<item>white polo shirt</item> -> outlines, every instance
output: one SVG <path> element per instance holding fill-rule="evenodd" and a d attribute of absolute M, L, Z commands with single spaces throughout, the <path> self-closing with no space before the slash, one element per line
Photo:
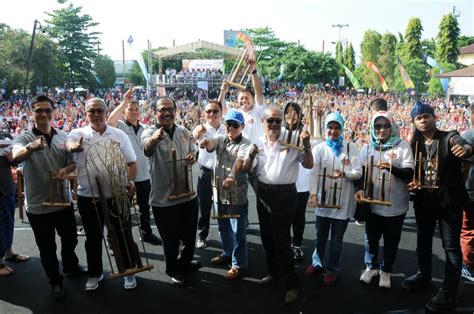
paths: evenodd
<path fill-rule="evenodd" d="M 255 144 L 259 147 L 259 151 L 254 162 L 254 166 L 257 174 L 258 180 L 263 183 L 271 185 L 294 184 L 298 178 L 299 164 L 304 160 L 304 153 L 281 145 L 281 142 L 283 138 L 283 128 L 278 139 L 275 143 L 272 143 L 266 139 L 266 134 L 262 135 Z"/>
<path fill-rule="evenodd" d="M 135 162 L 137 158 L 129 138 L 124 132 L 119 129 L 107 126 L 105 132 L 101 135 L 100 133 L 93 130 L 90 125 L 88 125 L 82 128 L 72 130 L 68 137 L 68 141 L 79 141 L 82 136 L 83 139 L 82 144 L 83 152 L 76 153 L 77 163 L 77 178 L 78 186 L 77 195 L 85 197 L 99 197 L 97 186 L 95 178 L 88 178 L 88 174 L 86 168 L 86 155 L 90 146 L 95 142 L 101 139 L 111 139 L 120 143 L 120 149 L 124 157 L 126 163 Z M 106 198 L 112 197 L 111 191 L 106 185 L 104 188 L 104 193 Z M 89 169 L 89 174 L 91 173 L 91 169 Z"/>
<path fill-rule="evenodd" d="M 199 148 L 199 154 L 198 161 L 199 165 L 200 165 L 210 170 L 213 168 L 216 154 L 215 151 L 211 152 L 211 153 L 204 149 Z M 203 138 L 199 141 L 212 138 L 217 135 L 225 135 L 225 128 L 222 122 L 217 129 L 213 127 L 208 123 L 206 121 L 205 125 L 206 131 Z"/>

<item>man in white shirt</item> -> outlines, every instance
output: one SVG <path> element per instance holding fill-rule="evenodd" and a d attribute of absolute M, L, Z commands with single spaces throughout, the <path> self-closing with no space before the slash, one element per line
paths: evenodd
<path fill-rule="evenodd" d="M 199 201 L 199 205 L 200 217 L 198 223 L 198 228 L 199 232 L 196 247 L 199 248 L 205 248 L 207 245 L 207 238 L 209 233 L 210 223 L 210 214 L 212 206 L 212 188 L 211 184 L 212 174 L 212 170 L 215 160 L 215 152 L 209 152 L 204 148 L 200 148 L 198 160 L 200 170 L 198 179 L 197 190 Z M 222 116 L 222 105 L 220 102 L 213 100 L 208 103 L 205 108 L 204 111 L 205 124 L 197 126 L 193 132 L 194 139 L 202 131 L 205 139 L 214 137 L 216 135 L 225 135 L 225 130 L 224 126 L 221 122 Z"/>
<path fill-rule="evenodd" d="M 257 186 L 257 206 L 262 242 L 267 258 L 268 275 L 260 281 L 259 285 L 264 286 L 277 280 L 280 274 L 285 281 L 286 287 L 285 303 L 293 303 L 299 298 L 299 280 L 295 272 L 293 254 L 290 242 L 290 228 L 296 208 L 297 195 L 295 183 L 298 176 L 300 162 L 306 170 L 313 167 L 313 158 L 310 145 L 310 134 L 306 131 L 301 133 L 300 137 L 304 147 L 303 152 L 280 145 L 283 139 L 282 126 L 282 113 L 279 108 L 271 107 L 265 111 L 263 122 L 265 134 L 261 136 L 250 153 L 249 160 L 245 162 L 244 167 L 248 169 L 250 162 L 255 158 L 253 163 L 258 181 Z"/>
<path fill-rule="evenodd" d="M 78 199 L 78 205 L 86 235 L 85 247 L 87 256 L 89 278 L 85 288 L 87 292 L 97 289 L 99 282 L 103 279 L 102 246 L 104 219 L 104 209 L 100 202 L 96 202 L 100 197 L 94 178 L 88 178 L 86 166 L 86 154 L 93 143 L 100 139 L 111 139 L 120 143 L 120 149 L 128 166 L 128 177 L 131 185 L 135 179 L 137 170 L 136 157 L 129 139 L 123 131 L 106 125 L 106 106 L 103 100 L 98 98 L 92 98 L 87 101 L 85 107 L 87 120 L 90 125 L 71 131 L 68 137 L 67 148 L 68 152 L 76 152 L 77 161 Z M 137 286 L 135 275 L 124 276 L 124 289 L 133 289 Z M 122 230 L 121 224 L 130 225 L 130 221 L 121 222 L 112 214 L 109 218 L 114 225 L 115 230 Z M 136 266 L 136 260 L 134 256 L 128 256 L 124 255 L 124 265 L 126 269 Z M 114 207 L 110 190 L 104 192 L 109 210 L 113 212 Z M 126 245 L 135 245 L 130 243 L 125 244 L 122 236 L 116 236 L 122 252 L 126 251 Z"/>

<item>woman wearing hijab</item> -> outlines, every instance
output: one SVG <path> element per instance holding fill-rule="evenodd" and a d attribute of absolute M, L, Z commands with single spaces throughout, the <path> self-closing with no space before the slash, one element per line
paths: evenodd
<path fill-rule="evenodd" d="M 362 147 L 360 154 L 360 160 L 364 169 L 367 165 L 369 159 L 374 156 L 373 171 L 364 171 L 364 174 L 372 173 L 373 191 L 380 191 L 382 187 L 380 178 L 385 174 L 384 193 L 391 202 L 390 206 L 375 204 L 370 204 L 370 211 L 366 219 L 365 228 L 365 259 L 366 269 L 360 277 L 360 281 L 366 284 L 370 284 L 373 278 L 380 274 L 379 287 L 384 288 L 391 288 L 390 274 L 395 261 L 405 216 L 409 208 L 409 192 L 406 183 L 412 178 L 414 169 L 414 161 L 409 144 L 401 140 L 396 134 L 393 117 L 391 113 L 384 111 L 378 111 L 372 118 L 370 126 L 370 142 Z M 379 244 L 382 234 L 384 238 L 383 263 L 380 265 L 378 256 Z M 358 202 L 364 196 L 364 192 L 361 188 L 354 196 Z M 365 178 L 362 182 L 368 182 Z"/>
<path fill-rule="evenodd" d="M 328 285 L 334 284 L 340 270 L 340 259 L 344 234 L 350 219 L 354 215 L 356 203 L 353 197 L 355 191 L 354 180 L 358 180 L 363 175 L 359 160 L 359 152 L 355 144 L 346 142 L 343 138 L 344 120 L 340 113 L 334 112 L 328 115 L 325 120 L 325 141 L 313 147 L 313 156 L 314 164 L 310 177 L 310 198 L 308 203 L 309 207 L 315 207 L 317 236 L 314 251 L 312 257 L 312 264 L 307 267 L 306 275 L 314 275 L 323 271 L 323 282 Z M 329 254 L 326 262 L 324 261 L 326 245 L 329 235 L 331 231 Z M 324 207 L 325 204 L 333 204 L 340 202 L 341 209 Z M 334 189 L 336 183 L 342 189 Z"/>

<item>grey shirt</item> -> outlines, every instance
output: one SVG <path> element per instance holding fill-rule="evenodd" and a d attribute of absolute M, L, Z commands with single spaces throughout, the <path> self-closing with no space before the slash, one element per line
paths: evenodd
<path fill-rule="evenodd" d="M 226 205 L 244 205 L 248 202 L 247 198 L 248 178 L 247 173 L 240 171 L 235 175 L 236 185 L 225 190 L 222 186 L 222 181 L 230 175 L 237 159 L 243 159 L 247 158 L 251 144 L 249 140 L 242 136 L 235 141 L 230 141 L 226 135 L 218 135 L 212 138 L 215 144 L 214 150 L 216 153 L 216 157 L 214 167 L 214 194 L 214 199 Z"/>
<path fill-rule="evenodd" d="M 44 206 L 43 202 L 47 201 L 50 197 L 50 193 L 64 194 L 64 203 L 71 203 L 71 190 L 69 180 L 59 181 L 61 180 L 51 180 L 52 172 L 56 172 L 62 168 L 66 167 L 69 161 L 76 163 L 75 154 L 67 152 L 66 145 L 68 134 L 58 129 L 53 130 L 57 133 L 52 136 L 51 144 L 40 151 L 34 152 L 25 160 L 22 162 L 25 194 L 25 207 L 27 212 L 33 214 L 44 214 L 58 211 L 64 208 Z M 24 147 L 38 137 L 31 131 L 26 131 L 14 139 L 13 150 Z M 46 139 L 43 140 L 46 144 Z"/>
<path fill-rule="evenodd" d="M 469 198 L 472 203 L 474 200 L 474 155 L 471 155 L 466 161 L 470 163 L 470 167 L 468 175 L 468 178 L 466 179 L 466 183 L 465 185 L 468 192 Z M 460 135 L 474 148 L 474 129 L 471 128 L 471 129 L 464 132 Z"/>
<path fill-rule="evenodd" d="M 190 187 L 190 191 L 194 189 L 192 185 L 192 173 L 185 174 L 184 160 L 189 153 L 195 154 L 196 150 L 191 141 L 191 137 L 188 130 L 180 126 L 175 126 L 175 128 L 172 139 L 169 134 L 165 132 L 164 137 L 154 148 L 149 155 L 151 184 L 152 188 L 150 194 L 150 205 L 157 207 L 167 207 L 187 202 L 195 198 L 196 194 L 169 200 L 170 195 L 175 194 L 173 188 L 178 184 L 182 192 L 187 183 Z M 142 139 L 143 143 L 157 131 L 158 127 L 154 125 L 148 128 L 143 132 Z M 174 167 L 172 155 L 173 148 L 176 152 L 176 167 Z"/>
<path fill-rule="evenodd" d="M 143 151 L 141 138 L 145 129 L 142 125 L 139 125 L 138 130 L 135 134 L 135 131 L 133 125 L 130 125 L 123 121 L 118 121 L 118 125 L 117 128 L 125 132 L 129 138 L 131 142 L 132 146 L 137 158 L 137 173 L 136 177 L 135 182 L 140 182 L 145 181 L 150 179 L 149 168 L 149 162 Z"/>

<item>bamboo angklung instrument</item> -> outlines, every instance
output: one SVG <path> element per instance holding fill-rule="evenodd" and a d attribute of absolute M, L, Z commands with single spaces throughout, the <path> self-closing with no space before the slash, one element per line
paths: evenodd
<path fill-rule="evenodd" d="M 326 203 L 326 192 L 325 188 L 326 180 L 327 169 L 325 166 L 323 170 L 322 183 L 321 197 L 320 204 L 322 205 Z"/>

